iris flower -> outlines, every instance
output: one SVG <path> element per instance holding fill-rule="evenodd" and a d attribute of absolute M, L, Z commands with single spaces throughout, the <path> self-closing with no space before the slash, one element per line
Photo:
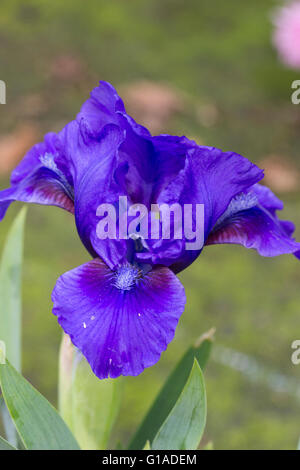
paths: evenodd
<path fill-rule="evenodd" d="M 255 249 L 260 255 L 269 257 L 289 253 L 299 255 L 300 245 L 292 237 L 294 227 L 291 222 L 278 220 L 277 212 L 283 208 L 282 202 L 266 187 L 259 184 L 263 177 L 263 171 L 241 155 L 211 147 L 200 146 L 185 137 L 165 135 L 153 136 L 127 114 L 123 103 L 113 86 L 102 82 L 94 89 L 75 120 L 66 125 L 60 133 L 46 135 L 44 141 L 34 146 L 12 173 L 10 188 L 0 191 L 0 220 L 13 200 L 58 206 L 74 214 L 77 230 L 81 240 L 92 257 L 91 261 L 64 274 L 58 279 L 52 295 L 54 306 L 53 311 L 64 331 L 86 358 L 95 374 L 101 379 L 123 375 L 136 375 L 156 363 L 174 336 L 178 321 L 185 308 L 186 299 L 184 289 L 176 274 L 188 267 L 200 254 L 204 246 L 223 243 L 232 243 Z M 97 207 L 103 203 L 117 204 L 120 196 L 126 196 L 130 205 L 141 203 L 150 209 L 152 204 L 204 204 L 204 244 L 197 250 L 185 250 L 185 238 L 155 239 L 145 243 L 137 238 L 119 239 L 99 239 L 96 232 L 98 222 Z"/>

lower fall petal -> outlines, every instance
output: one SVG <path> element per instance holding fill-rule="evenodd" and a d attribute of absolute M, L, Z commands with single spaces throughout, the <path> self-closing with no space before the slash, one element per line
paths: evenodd
<path fill-rule="evenodd" d="M 98 258 L 65 274 L 58 279 L 52 297 L 54 304 L 53 313 L 57 316 L 59 324 L 87 359 L 96 375 L 102 379 L 109 377 L 115 378 L 121 375 L 138 375 L 146 368 L 155 364 L 174 336 L 177 324 L 186 302 L 184 288 L 170 269 L 163 267 L 158 267 L 143 275 L 138 267 L 129 264 L 112 271 Z"/>

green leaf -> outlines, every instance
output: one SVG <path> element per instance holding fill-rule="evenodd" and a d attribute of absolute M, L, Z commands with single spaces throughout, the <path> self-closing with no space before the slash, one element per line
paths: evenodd
<path fill-rule="evenodd" d="M 107 448 L 108 443 L 112 428 L 115 422 L 120 407 L 122 388 L 122 381 L 119 379 L 112 379 L 100 380 L 93 373 L 89 365 L 81 353 L 74 348 L 68 336 L 65 335 L 62 344 L 60 356 L 59 404 L 60 413 L 65 421 L 69 426 L 80 445 L 82 449 L 89 450 L 103 450 Z"/>
<path fill-rule="evenodd" d="M 13 446 L 8 443 L 10 442 L 8 442 L 0 436 L 0 450 L 18 450 Z"/>
<path fill-rule="evenodd" d="M 16 429 L 10 415 L 5 403 L 3 397 L 1 397 L 0 402 L 0 409 L 2 420 L 3 428 L 4 428 L 7 441 L 14 447 L 18 447 L 18 437 Z M 1 346 L 0 348 L 0 353 L 1 351 Z M 0 359 L 0 364 L 1 362 L 1 357 Z"/>
<path fill-rule="evenodd" d="M 33 450 L 74 450 L 79 449 L 77 442 L 60 416 L 48 401 L 7 361 L 5 364 L 0 364 L 0 382 L 3 396 L 12 419 L 22 440 L 26 449 Z"/>
<path fill-rule="evenodd" d="M 196 358 L 201 368 L 204 369 L 209 357 L 212 345 L 213 337 L 216 330 L 212 329 L 199 338 L 193 346 L 188 349 L 167 380 L 151 407 L 129 445 L 129 449 L 133 450 L 142 449 L 146 441 L 152 442 L 159 429 L 176 403 L 189 376 L 189 373 L 193 365 L 194 358 Z"/>
<path fill-rule="evenodd" d="M 193 367 L 187 382 L 177 402 L 167 418 L 159 430 L 152 444 L 152 450 L 192 450 L 197 449 L 204 431 L 206 420 L 206 414 L 207 410 L 204 378 L 196 358 Z"/>
<path fill-rule="evenodd" d="M 21 370 L 21 278 L 22 268 L 23 248 L 24 228 L 26 212 L 26 208 L 23 208 L 15 219 L 9 232 L 3 253 L 0 268 L 0 297 L 1 301 L 0 318 L 1 331 L 0 336 L 0 340 L 4 341 L 6 345 L 6 353 L 14 367 L 19 371 Z"/>
<path fill-rule="evenodd" d="M 16 217 L 11 227 L 4 247 L 0 268 L 0 300 L 1 304 L 0 313 L 0 338 L 1 345 L 1 349 L 5 350 L 12 363 L 17 370 L 21 372 L 21 280 L 22 270 L 23 248 L 24 230 L 26 213 L 27 209 L 23 208 Z M 6 409 L 5 404 L 0 404 L 0 410 L 7 438 L 12 445 L 17 446 L 17 436 L 15 428 Z"/>
<path fill-rule="evenodd" d="M 151 448 L 150 441 L 148 440 L 145 445 L 143 449 L 144 450 L 151 450 Z"/>

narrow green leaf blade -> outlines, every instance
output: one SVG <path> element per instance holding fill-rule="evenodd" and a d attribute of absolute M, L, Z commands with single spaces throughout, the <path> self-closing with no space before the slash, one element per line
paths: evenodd
<path fill-rule="evenodd" d="M 215 331 L 216 330 L 212 329 L 201 336 L 194 345 L 189 348 L 178 363 L 170 375 L 151 407 L 133 438 L 129 446 L 129 450 L 135 450 L 142 449 L 147 439 L 151 443 L 163 423 L 176 403 L 188 379 L 195 357 L 203 371 L 209 358 Z"/>
<path fill-rule="evenodd" d="M 151 450 L 151 446 L 149 440 L 148 440 L 145 445 L 143 449 L 144 450 L 148 450 L 146 451 Z"/>
<path fill-rule="evenodd" d="M 108 444 L 111 431 L 119 411 L 122 393 L 122 379 L 112 379 L 100 380 L 95 376 L 86 360 L 80 352 L 76 351 L 69 338 L 65 334 L 62 344 L 60 355 L 59 407 L 61 415 L 70 428 L 79 443 L 81 448 L 85 450 L 105 450 Z"/>
<path fill-rule="evenodd" d="M 0 297 L 1 301 L 0 316 L 0 340 L 4 341 L 6 345 L 6 354 L 10 359 L 13 366 L 19 371 L 21 370 L 21 279 L 23 251 L 24 228 L 26 213 L 26 208 L 23 208 L 19 213 L 13 223 L 8 235 L 3 252 L 0 268 Z"/>
<path fill-rule="evenodd" d="M 119 411 L 121 398 L 122 379 L 111 379 L 99 380 L 93 373 L 85 358 L 81 355 L 76 366 L 72 390 L 72 397 L 73 425 L 71 428 L 82 448 L 88 450 L 106 450 L 112 429 Z"/>
<path fill-rule="evenodd" d="M 8 442 L 0 436 L 0 450 L 18 450 L 13 446 L 8 443 L 10 442 Z"/>
<path fill-rule="evenodd" d="M 17 447 L 18 445 L 18 438 L 16 429 L 10 415 L 5 403 L 3 397 L 1 397 L 0 404 L 0 409 L 3 427 L 5 432 L 5 435 L 7 440 L 12 446 Z M 0 364 L 1 362 L 1 357 L 0 359 Z M 0 350 L 1 352 L 1 347 Z"/>
<path fill-rule="evenodd" d="M 12 363 L 17 370 L 21 372 L 21 280 L 22 270 L 23 250 L 24 228 L 27 208 L 23 208 L 16 217 L 10 229 L 5 243 L 0 266 L 0 341 L 3 341 L 7 353 L 11 359 Z M 17 445 L 17 434 L 4 403 L 0 405 L 0 411 L 5 429 L 6 436 L 10 443 L 15 446 Z"/>
<path fill-rule="evenodd" d="M 195 359 L 193 367 L 187 382 L 177 402 L 155 437 L 152 446 L 152 450 L 192 450 L 197 449 L 205 428 L 207 408 L 206 403 L 206 395 L 204 379 L 201 369 L 196 359 Z"/>
<path fill-rule="evenodd" d="M 19 434 L 26 449 L 33 450 L 77 450 L 79 447 L 75 439 L 62 419 L 49 402 L 7 361 L 5 364 L 0 364 L 0 383 L 5 402 Z"/>

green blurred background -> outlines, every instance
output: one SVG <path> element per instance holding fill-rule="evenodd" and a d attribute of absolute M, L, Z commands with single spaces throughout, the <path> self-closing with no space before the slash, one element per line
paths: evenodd
<path fill-rule="evenodd" d="M 300 107 L 291 104 L 291 81 L 300 78 L 300 73 L 284 69 L 271 45 L 272 26 L 271 21 L 272 9 L 279 3 L 272 0 L 244 2 L 240 0 L 91 0 L 84 2 L 77 0 L 42 2 L 38 0 L 2 0 L 0 6 L 0 78 L 7 83 L 7 104 L 0 107 L 0 188 L 6 187 L 10 171 L 30 146 L 40 139 L 45 132 L 58 130 L 76 114 L 91 89 L 102 79 L 112 82 L 120 92 L 131 114 L 155 133 L 185 134 L 201 143 L 239 152 L 266 169 L 266 183 L 284 199 L 286 206 L 284 217 L 293 219 L 300 227 L 299 173 L 300 169 Z M 158 364 L 138 377 L 126 379 L 123 406 L 114 437 L 126 442 L 173 366 L 189 344 L 210 327 L 217 327 L 215 353 L 207 368 L 208 420 L 204 441 L 213 440 L 216 449 L 295 449 L 300 433 L 300 368 L 291 363 L 291 342 L 300 338 L 300 264 L 291 256 L 265 259 L 238 246 L 208 247 L 198 260 L 180 276 L 187 292 L 187 308 L 180 322 L 175 339 Z M 57 208 L 31 206 L 26 229 L 23 301 L 23 373 L 52 403 L 56 404 L 57 362 L 61 332 L 51 311 L 51 292 L 58 275 L 90 259 L 77 237 L 72 217 Z M 0 248 L 20 204 L 15 204 L 0 227 Z M 242 361 L 236 361 L 235 350 L 247 355 Z"/>

